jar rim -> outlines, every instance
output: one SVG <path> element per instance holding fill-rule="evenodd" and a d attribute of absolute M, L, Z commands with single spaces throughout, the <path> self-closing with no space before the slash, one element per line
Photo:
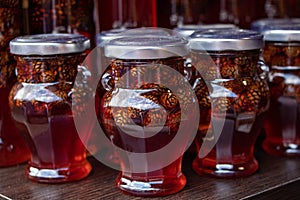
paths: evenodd
<path fill-rule="evenodd" d="M 106 42 L 113 39 L 120 37 L 122 32 L 126 31 L 128 29 L 122 28 L 118 29 L 109 29 L 111 30 L 102 31 L 96 35 L 97 46 L 98 45 L 103 45 L 103 42 Z"/>
<path fill-rule="evenodd" d="M 156 59 L 172 57 L 177 56 L 184 56 L 189 53 L 188 46 L 188 41 L 180 37 L 172 36 L 164 36 L 160 35 L 156 36 L 152 35 L 138 36 L 126 36 L 118 38 L 109 41 L 105 44 L 104 49 L 104 55 L 109 58 L 130 59 Z"/>
<path fill-rule="evenodd" d="M 217 51 L 224 51 L 228 50 L 239 51 L 248 50 L 261 49 L 263 46 L 263 35 L 255 31 L 248 30 L 242 29 L 231 29 L 229 30 L 218 30 L 198 31 L 191 35 L 189 39 L 190 44 L 190 48 L 194 50 Z"/>
<path fill-rule="evenodd" d="M 139 27 L 141 28 L 128 29 L 124 28 L 116 29 L 112 29 L 105 31 L 103 31 L 98 34 L 97 35 L 97 45 L 103 46 L 105 45 L 104 42 L 107 42 L 113 39 L 119 38 L 122 37 L 130 36 L 134 37 L 139 36 L 151 35 L 158 36 L 156 35 L 163 36 L 169 36 L 171 35 L 167 29 L 156 27 Z"/>
<path fill-rule="evenodd" d="M 83 35 L 75 34 L 37 34 L 35 35 L 29 35 L 21 36 L 17 37 L 10 42 L 10 53 L 17 55 L 55 55 L 60 54 L 79 53 L 84 51 L 90 48 L 90 40 Z"/>
<path fill-rule="evenodd" d="M 235 24 L 223 23 L 225 24 L 219 23 L 215 23 L 217 24 L 194 24 L 182 25 L 177 27 L 173 29 L 173 34 L 176 35 L 183 37 L 188 37 L 192 35 L 195 32 L 202 30 L 217 30 L 222 29 L 220 30 L 233 29 L 238 29 L 238 28 Z"/>
<path fill-rule="evenodd" d="M 300 18 L 267 18 L 263 18 L 265 19 L 260 19 L 255 21 L 251 23 L 251 29 L 255 31 L 257 31 L 261 33 L 269 29 L 271 27 L 269 26 L 274 26 L 283 24 L 287 24 L 292 25 L 290 24 L 300 23 Z"/>
<path fill-rule="evenodd" d="M 263 33 L 264 37 L 264 41 L 265 41 L 272 42 L 270 41 L 279 42 L 299 42 L 300 40 L 300 29 L 298 30 L 270 30 L 266 31 Z"/>

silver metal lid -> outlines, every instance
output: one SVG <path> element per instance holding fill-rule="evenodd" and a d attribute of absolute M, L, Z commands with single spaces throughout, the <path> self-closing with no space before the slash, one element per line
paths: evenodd
<path fill-rule="evenodd" d="M 188 41 L 179 37 L 169 36 L 155 36 L 145 35 L 147 36 L 133 37 L 123 37 L 111 40 L 104 46 L 105 57 L 124 59 L 155 59 L 166 58 L 176 56 L 184 56 L 189 53 L 188 46 L 187 47 Z"/>
<path fill-rule="evenodd" d="M 18 55 L 51 55 L 62 54 L 77 53 L 82 52 L 90 48 L 90 40 L 82 35 L 72 34 L 39 34 L 37 35 L 31 35 L 21 36 L 14 39 L 10 42 L 10 53 Z"/>
<path fill-rule="evenodd" d="M 121 35 L 126 36 L 143 36 L 147 35 L 162 36 L 170 36 L 171 34 L 169 30 L 167 29 L 155 27 L 140 27 L 142 28 L 129 29 L 123 32 Z"/>
<path fill-rule="evenodd" d="M 103 31 L 99 34 L 97 36 L 97 45 L 104 46 L 105 44 L 105 42 L 107 42 L 110 40 L 122 37 L 129 37 L 129 36 L 133 37 L 149 35 L 160 36 L 167 36 L 172 35 L 168 32 L 172 32 L 166 29 L 154 27 L 140 27 L 142 28 L 127 29 L 121 28 L 123 29 L 112 29 L 108 31 Z"/>
<path fill-rule="evenodd" d="M 297 30 L 269 30 L 264 32 L 264 41 L 273 42 L 300 42 L 300 28 Z"/>
<path fill-rule="evenodd" d="M 232 24 L 191 24 L 189 25 L 184 25 L 177 27 L 173 29 L 173 34 L 176 35 L 183 37 L 188 37 L 194 33 L 194 32 L 202 30 L 211 30 L 220 29 L 224 30 L 229 29 L 238 29 L 238 27 L 236 25 Z"/>
<path fill-rule="evenodd" d="M 263 33 L 270 30 L 300 30 L 300 21 L 299 23 L 283 24 L 278 24 L 268 25 L 266 26 L 264 31 L 261 33 L 265 34 Z"/>
<path fill-rule="evenodd" d="M 118 29 L 113 29 L 105 31 L 100 32 L 102 33 L 97 34 L 96 39 L 96 44 L 102 46 L 103 44 L 103 42 L 107 42 L 108 41 L 122 36 L 119 34 L 121 33 L 127 30 L 128 29 L 122 28 Z"/>
<path fill-rule="evenodd" d="M 249 30 L 237 29 L 231 29 L 229 30 L 218 30 L 198 31 L 191 35 L 189 39 L 190 43 L 190 48 L 194 50 L 217 51 L 233 50 L 235 51 L 250 50 L 259 49 L 263 47 L 263 37 L 260 33 L 253 31 Z"/>
<path fill-rule="evenodd" d="M 270 25 L 277 25 L 286 24 L 290 25 L 293 24 L 300 23 L 300 18 L 279 18 L 273 19 L 265 18 L 267 19 L 263 19 L 257 20 L 251 23 L 251 28 L 252 30 L 260 32 L 260 33 L 266 31 L 266 30 L 270 30 Z"/>

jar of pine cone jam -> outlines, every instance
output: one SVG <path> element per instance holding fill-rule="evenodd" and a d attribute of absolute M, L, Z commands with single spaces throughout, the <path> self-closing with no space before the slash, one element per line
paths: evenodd
<path fill-rule="evenodd" d="M 267 68 L 259 59 L 263 43 L 262 37 L 259 33 L 247 30 L 235 29 L 237 30 L 220 30 L 200 31 L 193 34 L 190 39 L 191 57 L 191 61 L 196 70 L 191 75 L 194 83 L 193 87 L 198 98 L 199 106 L 202 113 L 201 117 L 207 115 L 200 122 L 196 139 L 196 146 L 199 153 L 193 162 L 192 168 L 199 174 L 207 174 L 215 177 L 228 178 L 244 177 L 253 174 L 258 168 L 258 163 L 254 156 L 254 145 L 263 125 L 264 114 L 268 108 L 269 98 L 269 92 L 266 80 Z M 207 89 L 204 88 L 206 83 Z"/>
<path fill-rule="evenodd" d="M 195 108 L 197 99 L 184 75 L 185 56 L 188 54 L 187 41 L 181 38 L 169 36 L 149 36 L 124 37 L 111 40 L 104 47 L 105 56 L 111 60 L 109 65 L 100 79 L 96 94 L 96 109 L 98 120 L 106 136 L 115 147 L 121 168 L 116 182 L 117 188 L 128 194 L 139 196 L 163 196 L 180 191 L 186 184 L 186 178 L 181 169 L 181 164 L 183 153 L 193 139 L 196 133 L 198 111 Z"/>
<path fill-rule="evenodd" d="M 16 68 L 17 82 L 13 87 L 10 93 L 9 102 L 11 108 L 12 116 L 18 129 L 26 140 L 32 155 L 26 169 L 26 176 L 31 180 L 38 182 L 56 183 L 72 181 L 81 179 L 87 176 L 91 170 L 91 166 L 86 159 L 86 149 L 79 137 L 72 117 L 76 114 L 72 108 L 72 88 L 74 84 L 75 78 L 78 73 L 78 66 L 84 59 L 86 55 L 85 51 L 90 47 L 89 40 L 85 37 L 80 35 L 66 34 L 42 34 L 38 35 L 19 36 L 10 42 L 10 51 L 14 55 L 17 62 Z"/>
<path fill-rule="evenodd" d="M 9 51 L 9 41 L 15 37 L 21 34 L 22 27 L 21 8 L 21 1 L 17 0 L 4 0 L 0 2 L 0 71 L 0 167 L 4 167 L 13 165 L 25 162 L 30 158 L 30 152 L 25 142 L 17 130 L 14 124 L 9 107 L 8 100 L 9 93 L 12 87 L 16 83 L 15 68 L 16 64 L 12 56 Z"/>
<path fill-rule="evenodd" d="M 289 27 L 286 25 L 277 25 L 277 28 L 273 27 L 271 30 L 264 32 L 264 38 L 265 44 L 263 52 L 263 57 L 266 63 L 270 68 L 269 80 L 270 94 L 270 109 L 268 110 L 265 122 L 265 127 L 266 137 L 263 143 L 263 149 L 268 153 L 273 155 L 288 156 L 300 156 L 300 98 L 299 100 L 300 92 L 300 27 L 298 23 L 298 31 L 294 25 Z"/>

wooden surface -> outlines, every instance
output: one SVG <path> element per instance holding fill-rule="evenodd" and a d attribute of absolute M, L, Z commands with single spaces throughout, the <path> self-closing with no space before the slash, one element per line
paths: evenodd
<path fill-rule="evenodd" d="M 183 170 L 187 177 L 188 182 L 185 188 L 179 193 L 165 197 L 164 199 L 250 199 L 300 199 L 300 158 L 289 158 L 275 157 L 267 155 L 258 146 L 255 153 L 260 165 L 259 171 L 250 177 L 232 180 L 226 179 L 219 179 L 196 175 L 191 169 L 192 156 L 185 156 L 183 164 Z M 143 199 L 122 194 L 113 184 L 118 172 L 103 165 L 92 157 L 88 157 L 93 166 L 93 170 L 91 174 L 83 180 L 77 182 L 61 184 L 42 184 L 29 181 L 24 175 L 25 164 L 7 168 L 0 168 L 0 200 L 4 199 L 1 195 L 5 196 L 11 199 L 31 199 L 36 200 L 53 199 L 83 199 L 87 200 L 92 199 Z M 159 198 L 150 198 L 154 200 Z"/>

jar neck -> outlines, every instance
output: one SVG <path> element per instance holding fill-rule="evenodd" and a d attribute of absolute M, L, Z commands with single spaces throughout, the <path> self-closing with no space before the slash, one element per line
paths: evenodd
<path fill-rule="evenodd" d="M 111 67 L 111 74 L 114 80 L 118 80 L 128 72 L 132 75 L 137 77 L 138 78 L 137 76 L 142 76 L 146 75 L 142 72 L 146 71 L 154 71 L 158 72 L 160 67 L 166 66 L 171 68 L 183 75 L 184 73 L 184 63 L 185 59 L 182 57 L 173 57 L 171 58 L 158 59 L 140 60 L 126 60 L 116 59 L 112 61 L 109 67 L 110 69 Z"/>
<path fill-rule="evenodd" d="M 148 83 L 167 84 L 172 81 L 175 82 L 180 80 L 175 80 L 174 75 L 180 74 L 177 78 L 180 76 L 184 78 L 184 68 L 185 58 L 181 57 L 170 57 L 172 58 L 141 60 L 126 60 L 116 59 L 112 60 L 106 70 L 101 79 L 102 85 L 106 90 L 110 90 L 116 88 L 121 88 L 134 89 L 138 88 L 144 84 Z"/>
<path fill-rule="evenodd" d="M 299 67 L 300 65 L 300 42 L 266 42 L 264 48 L 263 53 L 263 57 L 267 65 L 272 69 L 273 66 L 282 67 L 288 67 L 295 66 Z"/>
<path fill-rule="evenodd" d="M 40 83 L 63 82 L 74 82 L 77 74 L 77 66 L 82 62 L 84 58 L 84 54 L 69 54 L 65 55 L 45 56 L 15 56 L 17 61 L 16 71 L 17 77 L 17 82 L 30 83 Z"/>
<path fill-rule="evenodd" d="M 207 80 L 222 79 L 232 79 L 242 77 L 253 77 L 257 76 L 258 67 L 258 63 L 261 52 L 259 48 L 255 50 L 235 51 L 212 51 L 208 52 L 198 51 L 192 51 L 191 55 L 193 64 L 203 77 L 203 78 Z"/>

